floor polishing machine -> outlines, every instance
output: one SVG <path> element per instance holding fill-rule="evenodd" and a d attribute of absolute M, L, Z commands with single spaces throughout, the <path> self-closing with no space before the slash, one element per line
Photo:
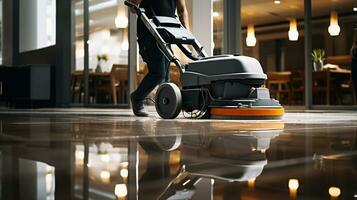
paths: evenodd
<path fill-rule="evenodd" d="M 135 10 L 139 18 L 144 24 L 155 39 L 159 48 L 168 60 L 176 65 L 179 69 L 182 89 L 173 83 L 164 83 L 160 85 L 156 93 L 155 100 L 155 106 L 158 114 L 165 119 L 172 119 L 177 117 L 182 110 L 186 117 L 195 118 L 244 119 L 281 119 L 284 113 L 284 109 L 277 100 L 270 97 L 269 89 L 263 87 L 268 77 L 264 73 L 260 64 L 255 58 L 239 55 L 228 55 L 208 56 L 201 45 L 189 30 L 184 27 L 177 18 L 164 16 L 155 16 L 150 20 L 146 14 L 144 9 L 128 1 L 124 1 L 125 5 Z M 181 63 L 179 59 L 175 56 L 170 45 L 176 45 L 191 61 L 186 64 Z"/>

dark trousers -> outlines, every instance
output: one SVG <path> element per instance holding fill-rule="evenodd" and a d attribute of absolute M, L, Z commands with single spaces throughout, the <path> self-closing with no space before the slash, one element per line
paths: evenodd
<path fill-rule="evenodd" d="M 150 92 L 158 85 L 164 82 L 169 82 L 169 62 L 163 54 L 159 49 L 157 45 L 156 40 L 150 35 L 148 35 L 143 38 L 138 39 L 140 54 L 145 62 L 147 63 L 148 70 L 148 74 L 144 78 L 140 84 L 135 92 L 135 99 L 138 101 L 143 101 Z"/>

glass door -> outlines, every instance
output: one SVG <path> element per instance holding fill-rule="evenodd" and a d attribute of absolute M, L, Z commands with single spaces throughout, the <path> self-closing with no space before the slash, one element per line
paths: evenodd
<path fill-rule="evenodd" d="M 128 105 L 128 51 L 129 47 L 128 38 L 128 13 L 123 0 L 94 0 L 88 1 L 88 17 L 85 17 L 84 0 L 76 0 L 73 2 L 75 6 L 75 64 L 72 70 L 72 102 L 75 104 L 84 104 L 88 106 L 111 106 Z M 88 52 L 86 49 L 85 38 L 87 38 Z M 88 89 L 86 89 L 86 76 L 88 79 Z M 86 30 L 84 25 L 88 25 L 88 33 Z M 85 73 L 86 66 L 88 69 L 88 73 Z"/>
<path fill-rule="evenodd" d="M 356 13 L 353 8 L 356 6 L 355 1 L 332 1 L 328 4 L 317 1 L 312 1 L 312 53 L 312 79 L 311 83 L 312 93 L 312 104 L 318 108 L 335 107 L 343 109 L 357 105 L 356 88 L 357 80 L 353 76 L 356 65 L 357 38 L 356 23 L 357 18 Z M 351 49 L 354 49 L 354 55 L 353 57 Z"/>

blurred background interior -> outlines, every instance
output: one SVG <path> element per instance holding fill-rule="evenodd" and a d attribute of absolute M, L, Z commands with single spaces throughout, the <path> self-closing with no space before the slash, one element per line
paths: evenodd
<path fill-rule="evenodd" d="M 52 67 L 50 84 L 49 95 L 51 101 L 47 105 L 45 101 L 38 103 L 31 100 L 31 105 L 63 106 L 128 106 L 128 92 L 138 85 L 148 71 L 139 55 L 134 75 L 129 76 L 130 40 L 130 34 L 136 34 L 129 31 L 130 21 L 128 11 L 121 0 L 88 0 L 86 6 L 83 0 L 74 0 L 61 4 L 55 0 L 20 0 L 12 1 L 0 0 L 0 8 L 1 45 L 0 62 L 5 66 L 31 65 L 46 64 Z M 240 0 L 241 19 L 232 19 L 240 29 L 240 54 L 257 58 L 268 76 L 266 86 L 270 89 L 273 96 L 285 105 L 305 106 L 306 54 L 312 58 L 310 80 L 313 105 L 324 105 L 347 106 L 356 105 L 356 95 L 351 73 L 352 58 L 350 52 L 356 32 L 353 28 L 357 21 L 357 4 L 355 0 L 311 0 L 311 43 L 311 52 L 305 53 L 304 0 Z M 198 2 L 191 0 L 186 0 L 190 18 L 190 29 L 204 45 L 210 54 L 217 55 L 225 53 L 225 36 L 229 30 L 226 16 L 229 3 L 224 0 L 206 0 Z M 14 95 L 9 97 L 5 95 L 0 96 L 3 107 L 24 105 L 24 97 Z M 171 81 L 180 86 L 179 73 L 175 66 L 171 66 Z M 2 78 L 2 93 L 17 89 L 10 86 L 4 87 L 6 80 Z M 70 11 L 62 11 L 65 6 L 71 7 Z M 6 8 L 12 6 L 12 12 Z M 88 16 L 84 9 L 88 7 Z M 87 37 L 88 51 L 85 43 Z M 188 60 L 179 55 L 180 59 Z M 206 29 L 211 31 L 201 32 Z M 30 88 L 30 94 L 34 93 Z M 4 71 L 9 71 L 7 67 Z"/>

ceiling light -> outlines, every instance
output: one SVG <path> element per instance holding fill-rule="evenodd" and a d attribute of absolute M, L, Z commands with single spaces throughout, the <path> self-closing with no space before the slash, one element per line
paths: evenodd
<path fill-rule="evenodd" d="M 246 44 L 248 47 L 252 47 L 256 45 L 256 41 L 255 34 L 254 25 L 250 24 L 251 25 L 248 25 L 247 31 Z"/>
<path fill-rule="evenodd" d="M 357 12 L 357 7 L 353 7 L 353 11 L 356 12 Z"/>
<path fill-rule="evenodd" d="M 89 6 L 89 12 L 93 12 L 109 8 L 117 6 L 117 0 L 111 0 L 101 3 L 96 4 Z M 83 14 L 84 12 L 82 8 L 80 9 L 76 8 L 78 9 L 75 9 L 75 15 L 78 16 Z M 82 6 L 83 4 L 84 3 L 77 4 L 76 2 L 76 7 Z"/>
<path fill-rule="evenodd" d="M 115 187 L 114 193 L 117 197 L 122 198 L 127 196 L 127 186 L 124 184 L 116 184 Z"/>
<path fill-rule="evenodd" d="M 75 15 L 81 15 L 83 12 L 79 9 L 75 9 Z"/>
<path fill-rule="evenodd" d="M 275 0 L 274 3 L 275 4 L 280 4 L 282 2 L 279 0 Z"/>
<path fill-rule="evenodd" d="M 106 1 L 102 3 L 95 4 L 91 6 L 89 6 L 89 10 L 90 12 L 94 12 L 100 10 L 107 9 L 105 8 L 110 8 L 116 6 L 117 6 L 117 0 L 108 0 L 110 1 Z"/>
<path fill-rule="evenodd" d="M 299 181 L 296 179 L 289 179 L 288 186 L 290 190 L 297 190 L 299 186 Z"/>
<path fill-rule="evenodd" d="M 297 28 L 297 23 L 295 18 L 294 18 L 290 20 L 290 27 L 288 32 L 288 36 L 290 41 L 297 41 L 299 36 L 299 34 Z"/>
<path fill-rule="evenodd" d="M 128 176 L 128 169 L 124 169 L 126 168 L 120 170 L 120 174 L 123 178 L 127 178 Z"/>
<path fill-rule="evenodd" d="M 103 182 L 108 183 L 110 180 L 110 172 L 108 171 L 101 171 L 100 173 L 100 177 Z"/>
<path fill-rule="evenodd" d="M 329 194 L 331 197 L 338 198 L 336 197 L 340 196 L 341 192 L 340 188 L 336 187 L 330 187 L 329 190 Z"/>
<path fill-rule="evenodd" d="M 128 26 L 128 19 L 127 17 L 122 15 L 118 15 L 115 19 L 115 24 L 117 28 L 127 28 Z"/>
<path fill-rule="evenodd" d="M 338 24 L 338 16 L 336 11 L 332 11 L 331 13 L 330 20 L 330 26 L 328 27 L 328 31 L 331 36 L 338 36 L 340 32 L 340 28 Z"/>

